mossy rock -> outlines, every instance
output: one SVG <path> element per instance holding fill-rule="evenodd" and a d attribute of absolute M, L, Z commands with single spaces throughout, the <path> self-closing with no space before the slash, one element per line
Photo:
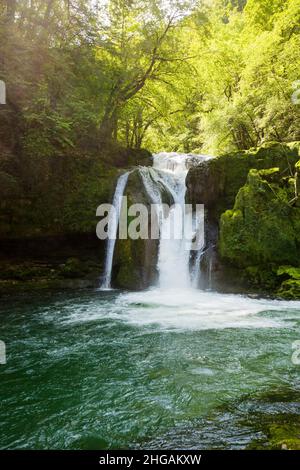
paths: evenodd
<path fill-rule="evenodd" d="M 271 424 L 269 427 L 267 432 L 269 440 L 270 448 L 274 450 L 300 450 L 300 425 L 290 424 L 280 424 L 282 425 L 275 424 Z"/>
<path fill-rule="evenodd" d="M 253 149 L 246 151 L 227 154 L 216 157 L 203 162 L 197 166 L 190 169 L 187 178 L 187 202 L 194 204 L 204 204 L 210 212 L 210 217 L 213 217 L 217 222 L 223 212 L 233 207 L 236 196 L 241 187 L 245 185 L 250 169 L 262 170 L 260 169 L 278 168 L 281 176 L 291 176 L 291 170 L 299 159 L 299 154 L 296 148 L 290 148 L 286 145 L 281 143 L 271 142 L 257 149 Z"/>
<path fill-rule="evenodd" d="M 142 168 L 136 169 L 130 173 L 124 195 L 126 195 L 128 208 L 135 204 L 143 204 L 148 210 L 149 217 L 148 220 L 148 239 L 139 238 L 135 240 L 130 238 L 117 240 L 115 250 L 113 264 L 113 274 L 112 279 L 115 286 L 122 288 L 133 290 L 145 289 L 155 281 L 157 274 L 157 269 L 156 265 L 158 250 L 158 240 L 150 238 L 151 220 L 150 216 L 151 212 L 151 201 L 143 183 L 143 174 L 145 171 L 150 178 L 156 178 L 157 174 L 150 168 Z M 127 217 L 127 228 L 129 228 L 135 217 Z M 170 200 L 170 196 L 166 193 L 164 198 Z"/>
<path fill-rule="evenodd" d="M 60 273 L 62 277 L 67 278 L 81 278 L 85 276 L 88 271 L 88 269 L 85 263 L 76 258 L 69 258 L 66 262 L 66 263 L 60 266 Z"/>
<path fill-rule="evenodd" d="M 119 287 L 127 289 L 134 289 L 134 286 L 140 286 L 139 271 L 140 259 L 142 255 L 143 246 L 141 246 L 141 240 L 137 240 L 134 244 L 133 241 L 129 239 L 124 240 L 121 239 L 117 240 L 116 249 L 114 257 L 114 263 L 113 282 Z"/>
<path fill-rule="evenodd" d="M 29 262 L 13 262 L 9 262 L 1 263 L 0 276 L 0 280 L 15 281 L 28 281 L 47 277 L 48 278 L 55 278 L 57 274 L 51 265 Z"/>
<path fill-rule="evenodd" d="M 277 270 L 277 275 L 280 276 L 286 276 L 295 280 L 300 280 L 300 268 L 295 267 L 291 266 L 280 266 Z"/>
<path fill-rule="evenodd" d="M 23 281 L 17 280 L 0 280 L 0 293 L 4 294 L 18 291 L 19 292 L 27 292 L 38 291 L 62 289 L 81 289 L 94 288 L 98 286 L 98 283 L 96 279 L 63 279 L 55 278 L 51 279 L 43 278 L 35 279 Z"/>
<path fill-rule="evenodd" d="M 282 298 L 288 300 L 296 300 L 300 299 L 300 280 L 291 279 L 284 281 L 281 285 L 280 289 L 277 291 L 277 295 Z"/>
<path fill-rule="evenodd" d="M 282 180 L 278 168 L 266 170 L 250 170 L 247 182 L 239 191 L 236 198 L 234 208 L 225 212 L 221 217 L 219 250 L 222 258 L 235 265 L 245 267 L 269 263 L 280 264 L 292 264 L 300 257 L 298 228 L 299 221 L 294 220 L 298 215 L 298 211 L 289 205 L 290 196 L 289 189 Z"/>
<path fill-rule="evenodd" d="M 257 266 L 248 266 L 244 271 L 244 281 L 251 286 L 259 290 L 270 291 L 274 291 L 279 286 L 279 282 L 275 265 L 267 265 L 263 266 L 259 265 Z"/>

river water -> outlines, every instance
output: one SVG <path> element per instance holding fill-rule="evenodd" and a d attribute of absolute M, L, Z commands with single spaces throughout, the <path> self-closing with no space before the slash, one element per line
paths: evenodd
<path fill-rule="evenodd" d="M 7 365 L 0 365 L 0 448 L 63 449 L 158 448 L 179 449 L 204 448 L 232 449 L 245 448 L 255 441 L 265 443 L 267 426 L 277 420 L 299 420 L 300 366 L 292 363 L 292 343 L 300 338 L 300 303 L 250 299 L 246 297 L 193 290 L 152 289 L 139 293 L 91 290 L 17 294 L 5 297 L 0 315 L 0 339 L 5 341 L 7 349 Z"/>

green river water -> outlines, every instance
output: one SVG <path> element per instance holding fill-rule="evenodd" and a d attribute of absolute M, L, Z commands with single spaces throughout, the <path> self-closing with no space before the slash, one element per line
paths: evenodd
<path fill-rule="evenodd" d="M 154 289 L 146 292 L 135 293 L 89 290 L 15 294 L 6 296 L 1 302 L 0 325 L 0 339 L 7 344 L 7 364 L 0 366 L 0 394 L 1 398 L 0 421 L 0 448 L 7 449 L 110 449 L 116 448 L 221 449 L 246 448 L 254 442 L 266 443 L 266 428 L 280 418 L 299 422 L 300 366 L 292 362 L 292 343 L 300 338 L 300 302 L 281 302 L 190 290 L 159 291 Z"/>

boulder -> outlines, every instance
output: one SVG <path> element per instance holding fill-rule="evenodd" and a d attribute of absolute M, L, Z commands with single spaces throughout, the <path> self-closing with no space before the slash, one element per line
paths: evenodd
<path fill-rule="evenodd" d="M 146 288 L 153 284 L 157 277 L 157 264 L 159 241 L 158 239 L 151 239 L 150 235 L 151 223 L 151 205 L 154 201 L 151 198 L 145 186 L 145 177 L 150 185 L 152 180 L 155 189 L 158 185 L 158 181 L 155 180 L 160 176 L 151 168 L 140 167 L 135 169 L 130 173 L 126 189 L 124 195 L 127 196 L 127 203 L 129 208 L 133 204 L 142 204 L 147 208 L 149 216 L 147 224 L 148 226 L 148 239 L 139 238 L 135 240 L 128 237 L 124 240 L 119 238 L 116 243 L 113 266 L 113 284 L 121 288 L 137 290 Z M 165 188 L 160 188 L 159 192 L 162 196 L 163 202 L 170 201 L 171 196 Z M 132 220 L 131 216 L 127 218 L 127 229 L 132 221 Z"/>

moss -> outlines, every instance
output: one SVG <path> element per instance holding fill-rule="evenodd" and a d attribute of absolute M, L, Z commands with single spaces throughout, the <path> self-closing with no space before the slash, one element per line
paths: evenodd
<path fill-rule="evenodd" d="M 299 257 L 298 235 L 295 229 L 293 214 L 294 209 L 289 204 L 290 196 L 284 182 L 280 178 L 279 168 L 264 170 L 250 170 L 248 177 L 247 184 L 241 188 L 237 195 L 233 210 L 228 210 L 222 215 L 220 225 L 220 239 L 219 248 L 222 257 L 232 263 L 244 267 L 269 263 L 281 264 L 288 263 L 293 264 Z"/>
<path fill-rule="evenodd" d="M 270 448 L 276 450 L 300 450 L 300 425 L 285 423 L 287 424 L 271 424 L 268 428 L 267 433 L 269 441 Z"/>
<path fill-rule="evenodd" d="M 50 267 L 44 266 L 34 265 L 24 262 L 26 263 L 14 265 L 1 265 L 0 280 L 6 280 L 25 281 L 44 276 L 46 272 L 50 275 L 54 275 L 49 268 Z"/>
<path fill-rule="evenodd" d="M 300 144 L 296 142 L 288 144 L 269 142 L 258 148 L 254 148 L 247 151 L 232 153 L 213 158 L 189 170 L 187 181 L 187 202 L 194 204 L 203 203 L 207 210 L 207 220 L 211 227 L 219 227 L 219 240 L 215 237 L 221 259 L 222 270 L 229 268 L 242 273 L 242 280 L 249 286 L 275 293 L 279 290 L 283 281 L 288 281 L 288 277 L 283 279 L 277 276 L 276 269 L 283 265 L 297 265 L 300 256 L 300 198 L 295 197 L 295 186 L 300 194 L 300 179 L 298 175 L 300 168 L 299 154 Z M 297 290 L 294 284 L 291 293 L 285 295 L 296 296 Z"/>
<path fill-rule="evenodd" d="M 114 258 L 113 277 L 113 284 L 119 287 L 129 289 L 143 289 L 152 284 L 156 276 L 156 264 L 158 248 L 158 241 L 154 239 L 135 239 L 128 238 L 124 240 L 120 239 L 117 240 Z M 142 180 L 143 172 L 147 172 L 150 178 L 157 177 L 151 168 L 136 168 L 129 176 L 125 194 L 127 198 L 128 207 L 136 203 L 142 204 L 148 208 L 148 214 L 151 215 L 150 207 L 152 202 L 149 197 Z M 148 223 L 148 236 L 150 233 L 151 221 L 149 216 Z M 128 226 L 135 217 L 128 217 L 127 222 Z M 169 197 L 166 193 L 165 198 Z"/>
<path fill-rule="evenodd" d="M 61 265 L 60 268 L 60 273 L 62 277 L 69 278 L 79 278 L 86 274 L 88 270 L 86 264 L 80 261 L 79 259 L 75 258 L 69 258 L 66 262 L 66 263 Z"/>
<path fill-rule="evenodd" d="M 277 275 L 280 276 L 288 276 L 288 277 L 296 280 L 300 280 L 300 268 L 296 268 L 292 266 L 280 266 L 277 270 Z"/>
<path fill-rule="evenodd" d="M 277 274 L 276 273 L 276 269 L 273 265 L 269 265 L 263 266 L 260 265 L 256 266 L 249 266 L 245 269 L 244 274 L 244 278 L 245 282 L 249 283 L 249 285 L 258 289 L 267 291 L 272 290 L 272 291 L 278 288 L 279 283 Z"/>
<path fill-rule="evenodd" d="M 248 151 L 232 153 L 219 156 L 202 163 L 196 167 L 190 169 L 187 178 L 187 202 L 194 204 L 203 203 L 210 211 L 215 220 L 218 220 L 223 212 L 233 207 L 236 196 L 241 187 L 245 185 L 249 172 L 252 168 L 258 170 L 278 167 L 282 176 L 290 176 L 291 170 L 299 159 L 299 154 L 297 149 L 288 147 L 287 145 L 273 142 L 265 145 L 257 149 L 252 149 Z"/>
<path fill-rule="evenodd" d="M 295 142 L 291 142 L 287 143 L 287 146 L 291 149 L 299 153 L 297 154 L 300 155 L 300 141 L 293 141 Z"/>
<path fill-rule="evenodd" d="M 64 264 L 59 264 L 53 260 L 48 262 L 43 261 L 31 260 L 24 261 L 11 259 L 1 260 L 0 267 L 0 292 L 18 290 L 44 289 L 69 288 L 97 287 L 98 283 L 99 275 L 101 271 L 101 265 L 90 259 L 80 260 L 74 257 L 67 259 Z"/>
<path fill-rule="evenodd" d="M 138 271 L 134 266 L 132 262 L 128 261 L 126 262 L 128 263 L 123 263 L 120 267 L 117 277 L 116 282 L 119 287 L 130 290 L 137 290 L 140 284 L 140 279 Z"/>
<path fill-rule="evenodd" d="M 261 439 L 255 440 L 247 446 L 247 450 L 300 450 L 300 427 L 299 418 L 294 416 L 283 416 L 279 414 L 276 420 L 277 422 L 262 425 L 262 431 L 265 437 Z M 292 422 L 288 421 L 292 418 Z"/>
<path fill-rule="evenodd" d="M 277 291 L 277 295 L 282 298 L 289 300 L 294 300 L 300 298 L 300 268 L 295 267 L 291 266 L 280 266 L 277 270 L 277 276 L 281 283 L 280 287 Z"/>
<path fill-rule="evenodd" d="M 300 299 L 300 280 L 289 279 L 289 280 L 284 281 L 281 285 L 280 289 L 277 291 L 277 295 L 282 298 L 289 300 L 295 300 Z"/>
<path fill-rule="evenodd" d="M 94 288 L 98 286 L 98 282 L 95 278 L 91 279 L 63 279 L 55 278 L 51 279 L 43 278 L 35 279 L 23 281 L 11 280 L 0 280 L 0 293 L 4 294 L 13 292 L 18 291 L 25 292 L 29 292 L 33 290 L 40 291 L 52 289 L 79 289 Z"/>
<path fill-rule="evenodd" d="M 283 298 L 290 299 L 300 298 L 299 282 L 300 276 L 300 268 L 295 266 L 300 258 L 300 209 L 293 204 L 294 192 L 294 182 L 282 172 L 279 167 L 259 170 L 250 169 L 246 184 L 238 191 L 233 209 L 221 214 L 220 226 L 219 252 L 224 261 L 238 268 L 244 268 L 245 279 L 252 286 L 265 289 Z"/>
<path fill-rule="evenodd" d="M 216 240 L 224 269 L 229 266 L 233 269 L 243 272 L 242 278 L 248 287 L 276 292 L 280 287 L 282 280 L 277 278 L 276 268 L 284 264 L 294 265 L 300 254 L 300 200 L 295 199 L 295 186 L 298 182 L 297 173 L 299 166 L 299 146 L 270 142 L 257 149 L 223 155 L 204 162 L 189 171 L 187 179 L 187 202 L 194 204 L 203 203 L 207 210 L 208 223 L 212 226 L 219 226 L 219 240 Z"/>

